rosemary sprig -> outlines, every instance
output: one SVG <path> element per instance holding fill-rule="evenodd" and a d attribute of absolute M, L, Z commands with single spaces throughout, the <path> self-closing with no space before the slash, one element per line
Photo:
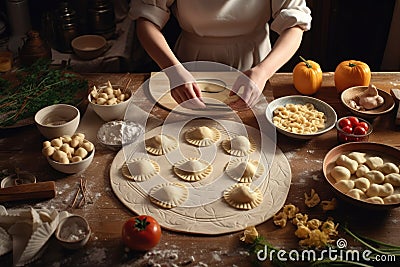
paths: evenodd
<path fill-rule="evenodd" d="M 50 67 L 50 61 L 46 60 L 39 60 L 29 67 L 19 69 L 15 74 L 16 81 L 8 81 L 0 76 L 0 105 L 1 109 L 0 118 L 0 127 L 10 126 L 23 119 L 31 117 L 40 109 L 53 104 L 62 103 L 76 105 L 84 97 L 78 97 L 78 93 L 85 92 L 88 87 L 88 82 L 74 74 L 65 72 L 63 69 L 55 69 Z"/>

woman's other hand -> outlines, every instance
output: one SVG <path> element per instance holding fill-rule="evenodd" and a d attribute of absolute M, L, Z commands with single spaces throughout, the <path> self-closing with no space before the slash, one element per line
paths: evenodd
<path fill-rule="evenodd" d="M 266 80 L 265 76 L 259 73 L 257 69 L 253 68 L 243 72 L 243 74 L 238 77 L 235 82 L 230 93 L 230 96 L 235 95 L 235 94 L 239 96 L 239 100 L 235 101 L 230 104 L 231 107 L 236 110 L 240 110 L 249 108 L 253 106 L 257 103 L 260 96 L 265 85 L 267 80 Z"/>

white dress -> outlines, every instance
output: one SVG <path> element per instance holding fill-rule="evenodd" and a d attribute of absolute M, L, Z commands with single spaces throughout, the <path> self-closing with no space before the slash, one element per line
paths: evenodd
<path fill-rule="evenodd" d="M 212 61 L 226 64 L 241 70 L 246 70 L 257 64 L 267 56 L 271 49 L 269 34 L 269 27 L 279 34 L 286 29 L 297 25 L 306 31 L 311 28 L 311 13 L 304 0 L 133 0 L 129 14 L 134 20 L 140 17 L 146 18 L 163 29 L 168 20 L 172 9 L 182 29 L 182 32 L 176 43 L 174 50 L 180 62 L 197 61 Z"/>

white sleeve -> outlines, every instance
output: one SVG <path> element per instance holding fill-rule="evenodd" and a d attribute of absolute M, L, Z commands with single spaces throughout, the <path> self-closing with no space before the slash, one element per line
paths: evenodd
<path fill-rule="evenodd" d="M 135 20 L 141 17 L 149 20 L 162 29 L 170 18 L 170 7 L 174 2 L 174 0 L 132 0 L 129 12 L 129 15 L 132 20 Z"/>
<path fill-rule="evenodd" d="M 273 20 L 271 24 L 271 29 L 279 34 L 280 34 L 285 30 L 294 26 L 300 26 L 305 32 L 311 28 L 311 21 L 312 19 L 311 14 L 311 10 L 307 6 L 305 0 L 288 0 L 284 1 L 280 0 L 272 0 L 272 16 Z"/>

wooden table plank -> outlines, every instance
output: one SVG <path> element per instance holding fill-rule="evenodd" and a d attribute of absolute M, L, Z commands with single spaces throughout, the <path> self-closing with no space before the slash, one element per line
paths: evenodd
<path fill-rule="evenodd" d="M 80 250 L 71 252 L 63 249 L 52 238 L 44 256 L 30 265 L 35 266 L 148 266 L 152 262 L 171 266 L 185 262 L 193 256 L 195 261 L 184 266 L 199 266 L 200 262 L 213 266 L 252 266 L 251 262 L 254 258 L 250 257 L 239 239 L 240 233 L 236 233 L 211 237 L 199 235 L 181 234 L 165 230 L 160 243 L 151 254 L 140 253 L 127 251 L 120 240 L 121 228 L 124 221 L 134 214 L 122 205 L 112 191 L 109 182 L 109 168 L 116 153 L 96 145 L 96 154 L 90 167 L 82 173 L 71 175 L 59 173 L 51 168 L 41 153 L 41 143 L 44 139 L 34 125 L 16 129 L 2 130 L 0 134 L 0 170 L 18 168 L 34 173 L 40 181 L 55 180 L 57 195 L 53 200 L 38 202 L 6 203 L 6 208 L 26 207 L 30 205 L 37 207 L 53 207 L 59 210 L 68 210 L 86 217 L 90 224 L 93 234 L 87 246 Z M 322 172 L 322 161 L 326 153 L 337 144 L 335 129 L 327 133 L 309 141 L 291 139 L 280 134 L 277 135 L 278 145 L 289 160 L 293 174 L 292 183 L 287 201 L 298 206 L 302 212 L 306 212 L 312 217 L 323 219 L 329 216 L 347 223 L 359 232 L 384 241 L 400 245 L 400 209 L 383 212 L 361 210 L 342 203 L 336 212 L 325 213 L 319 208 L 309 209 L 304 206 L 304 194 L 314 187 L 323 200 L 329 200 L 335 195 L 325 182 Z M 276 227 L 270 220 L 256 227 L 274 246 L 286 248 L 298 248 L 297 239 L 294 235 L 294 226 L 290 225 L 283 229 Z M 394 116 L 392 113 L 375 120 L 373 125 L 375 129 L 369 141 L 380 142 L 400 148 L 399 128 L 392 125 Z M 267 100 L 290 94 L 297 94 L 292 83 L 291 73 L 278 73 L 271 78 L 264 92 Z M 131 78 L 131 84 L 136 91 L 150 74 L 126 74 L 88 74 L 84 76 L 95 84 L 109 81 L 125 85 Z M 314 97 L 324 100 L 334 107 L 339 117 L 350 114 L 341 104 L 333 84 L 333 73 L 324 73 L 322 89 Z M 88 192 L 93 199 L 93 203 L 87 204 L 81 209 L 70 210 L 70 206 L 81 178 L 88 180 Z M 390 81 L 400 81 L 400 73 L 373 73 L 372 83 L 388 92 L 393 86 Z M 247 124 L 257 126 L 251 112 L 240 112 L 240 117 Z M 153 115 L 162 119 L 169 113 L 156 105 L 152 110 Z M 0 257 L 0 266 L 12 266 L 12 254 Z M 149 105 L 144 94 L 137 94 L 143 105 Z"/>

